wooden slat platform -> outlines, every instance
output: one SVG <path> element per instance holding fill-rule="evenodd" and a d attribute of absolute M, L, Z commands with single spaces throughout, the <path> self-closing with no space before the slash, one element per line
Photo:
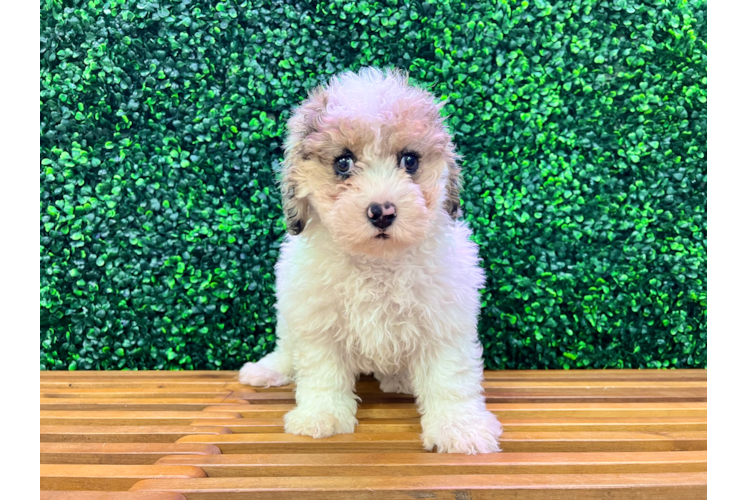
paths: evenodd
<path fill-rule="evenodd" d="M 40 400 L 41 498 L 51 500 L 100 498 L 113 500 L 254 499 L 314 498 L 319 499 L 469 499 L 706 498 L 707 442 L 706 396 L 707 376 L 704 370 L 582 370 L 578 371 L 486 371 L 484 385 L 489 409 L 503 422 L 502 453 L 473 456 L 437 454 L 424 451 L 419 437 L 420 423 L 412 396 L 380 393 L 376 380 L 363 376 L 356 386 L 362 401 L 358 413 L 359 425 L 354 433 L 320 440 L 284 434 L 282 416 L 294 407 L 294 387 L 252 388 L 237 383 L 237 372 L 41 372 Z"/>

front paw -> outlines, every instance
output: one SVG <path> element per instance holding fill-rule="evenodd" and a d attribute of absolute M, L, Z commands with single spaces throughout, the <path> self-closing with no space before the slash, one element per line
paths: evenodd
<path fill-rule="evenodd" d="M 454 412 L 449 416 L 439 416 L 433 419 L 425 415 L 422 424 L 424 431 L 422 436 L 424 448 L 430 452 L 435 446 L 438 453 L 453 453 L 474 454 L 491 453 L 501 451 L 498 440 L 503 431 L 503 429 L 496 416 L 486 410 L 482 410 L 471 412 Z"/>
<path fill-rule="evenodd" d="M 238 379 L 241 384 L 259 387 L 273 387 L 286 385 L 292 383 L 291 379 L 280 373 L 259 363 L 248 362 L 244 364 L 240 371 Z"/>
<path fill-rule="evenodd" d="M 290 434 L 305 435 L 315 438 L 322 438 L 331 436 L 336 434 L 353 433 L 357 422 L 356 418 L 352 415 L 345 416 L 341 415 L 337 416 L 328 411 L 303 408 L 297 408 L 284 415 L 285 427 L 285 432 Z"/>

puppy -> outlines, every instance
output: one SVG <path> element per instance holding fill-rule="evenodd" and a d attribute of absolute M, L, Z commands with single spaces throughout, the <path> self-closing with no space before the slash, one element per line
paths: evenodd
<path fill-rule="evenodd" d="M 347 72 L 312 91 L 289 120 L 281 178 L 282 202 L 288 230 L 276 268 L 277 345 L 275 351 L 257 362 L 245 364 L 238 377 L 242 383 L 255 386 L 278 386 L 296 382 L 296 408 L 285 415 L 285 431 L 317 438 L 355 431 L 357 400 L 354 390 L 358 374 L 373 373 L 383 391 L 414 394 L 420 414 L 425 449 L 464 454 L 498 452 L 502 425 L 486 408 L 482 388 L 482 350 L 476 330 L 480 304 L 479 290 L 484 282 L 476 244 L 470 241 L 470 229 L 459 219 L 461 178 L 454 146 L 440 111 L 442 104 L 426 91 L 408 84 L 406 73 L 365 68 L 357 73 Z"/>

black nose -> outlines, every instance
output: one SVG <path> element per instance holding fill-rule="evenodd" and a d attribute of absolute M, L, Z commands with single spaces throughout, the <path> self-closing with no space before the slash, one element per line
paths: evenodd
<path fill-rule="evenodd" d="M 382 229 L 389 227 L 394 221 L 396 217 L 396 209 L 395 205 L 389 202 L 386 202 L 382 205 L 373 202 L 368 208 L 367 215 L 370 221 L 375 227 Z"/>

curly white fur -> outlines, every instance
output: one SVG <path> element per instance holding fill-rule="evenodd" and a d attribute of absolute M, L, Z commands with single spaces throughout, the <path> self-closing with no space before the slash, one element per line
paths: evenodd
<path fill-rule="evenodd" d="M 451 145 L 441 122 L 431 113 L 428 124 L 402 115 L 427 105 L 421 116 L 437 108 L 424 90 L 409 88 L 401 75 L 367 70 L 359 74 L 345 74 L 316 95 L 325 95 L 321 104 L 311 97 L 296 114 L 310 113 L 312 132 L 291 121 L 283 182 L 294 182 L 292 193 L 304 193 L 289 216 L 303 213 L 302 234 L 285 239 L 276 268 L 277 350 L 256 363 L 248 363 L 241 369 L 240 382 L 256 386 L 274 386 L 296 381 L 296 408 L 285 416 L 285 431 L 319 438 L 355 430 L 357 401 L 354 388 L 359 373 L 374 373 L 383 391 L 414 393 L 421 418 L 425 449 L 466 454 L 498 452 L 502 426 L 486 408 L 482 388 L 482 349 L 477 337 L 477 319 L 480 308 L 479 290 L 484 281 L 477 248 L 465 223 L 454 220 L 444 207 L 448 189 Z M 324 157 L 325 148 L 334 149 L 335 141 L 356 152 L 358 173 L 345 182 L 335 177 Z M 398 215 L 386 239 L 374 238 L 379 232 L 364 216 L 370 202 L 394 202 Z M 418 176 L 404 174 L 388 149 L 399 149 L 420 147 L 424 163 Z M 371 98 L 379 87 L 391 85 L 398 90 L 380 99 Z M 295 154 L 304 146 L 320 153 L 311 158 Z M 365 119 L 356 125 L 346 125 L 352 113 Z M 349 105 L 358 96 L 358 107 Z"/>

